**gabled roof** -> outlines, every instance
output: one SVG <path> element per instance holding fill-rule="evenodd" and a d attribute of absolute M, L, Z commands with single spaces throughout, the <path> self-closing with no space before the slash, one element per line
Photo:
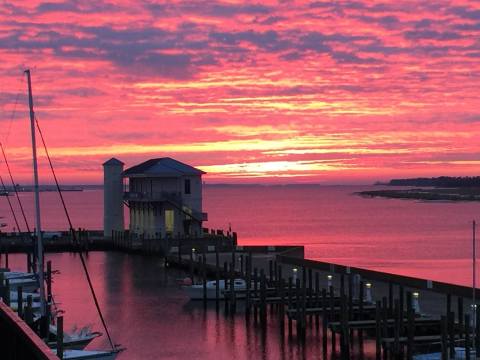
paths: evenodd
<path fill-rule="evenodd" d="M 103 162 L 103 166 L 114 165 L 123 165 L 125 164 L 121 161 L 115 158 L 112 158 L 109 160 L 104 163 Z"/>
<path fill-rule="evenodd" d="M 151 176 L 154 177 L 177 177 L 187 175 L 200 175 L 205 174 L 205 172 L 171 158 L 167 157 L 151 159 L 132 167 L 123 172 L 124 177 L 140 177 L 138 176 L 147 177 Z"/>

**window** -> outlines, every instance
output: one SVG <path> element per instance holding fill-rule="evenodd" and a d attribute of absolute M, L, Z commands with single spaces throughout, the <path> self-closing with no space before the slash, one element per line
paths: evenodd
<path fill-rule="evenodd" d="M 191 184 L 190 179 L 185 179 L 185 188 L 184 190 L 185 194 L 191 194 Z"/>

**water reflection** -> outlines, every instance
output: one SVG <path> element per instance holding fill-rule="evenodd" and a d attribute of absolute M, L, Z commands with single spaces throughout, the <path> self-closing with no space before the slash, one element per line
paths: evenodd
<path fill-rule="evenodd" d="M 317 331 L 314 325 L 309 327 L 305 346 L 299 343 L 293 335 L 290 339 L 287 333 L 281 334 L 278 316 L 268 311 L 268 323 L 265 331 L 251 319 L 246 322 L 243 303 L 238 301 L 235 314 L 225 315 L 224 303 L 217 312 L 215 302 L 210 302 L 205 310 L 202 302 L 190 302 L 178 285 L 176 280 L 186 276 L 183 272 L 173 269 L 166 269 L 162 260 L 154 257 L 147 257 L 117 253 L 92 252 L 87 258 L 88 266 L 97 295 L 114 341 L 126 347 L 127 351 L 121 354 L 118 359 L 277 359 L 323 359 L 321 330 Z M 67 328 L 75 324 L 82 326 L 91 322 L 96 330 L 101 330 L 101 324 L 96 313 L 77 254 L 48 254 L 48 259 L 52 260 L 54 269 L 60 269 L 61 274 L 54 278 L 54 290 L 57 300 L 66 312 L 65 317 Z M 12 268 L 25 269 L 25 256 L 10 255 L 10 264 Z M 90 348 L 108 347 L 107 340 L 105 336 L 91 343 Z M 366 359 L 371 358 L 375 350 L 368 343 L 365 347 Z M 362 358 L 359 351 L 355 358 Z"/>

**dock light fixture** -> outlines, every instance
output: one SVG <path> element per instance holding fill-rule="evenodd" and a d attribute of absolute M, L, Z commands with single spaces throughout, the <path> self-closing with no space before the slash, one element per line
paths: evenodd
<path fill-rule="evenodd" d="M 373 302 L 372 289 L 372 284 L 368 282 L 368 283 L 365 284 L 366 291 L 365 292 L 365 299 L 364 299 L 367 303 L 371 303 Z"/>
<path fill-rule="evenodd" d="M 293 268 L 292 270 L 293 274 L 293 283 L 296 283 L 297 278 L 298 270 L 297 268 Z"/>
<path fill-rule="evenodd" d="M 196 249 L 194 248 L 192 248 L 192 260 L 194 261 L 198 260 L 196 258 Z"/>
<path fill-rule="evenodd" d="M 327 285 L 329 289 L 332 285 L 332 281 L 333 277 L 332 275 L 327 275 Z"/>
<path fill-rule="evenodd" d="M 412 295 L 412 307 L 414 311 L 416 314 L 420 314 L 421 313 L 419 301 L 419 296 L 420 296 L 419 292 L 413 292 Z"/>

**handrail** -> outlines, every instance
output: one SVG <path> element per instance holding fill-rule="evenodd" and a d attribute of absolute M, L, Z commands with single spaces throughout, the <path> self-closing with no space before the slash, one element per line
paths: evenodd
<path fill-rule="evenodd" d="M 58 357 L 54 355 L 52 351 L 38 336 L 13 310 L 1 301 L 0 302 L 0 320 L 3 324 L 0 325 L 1 329 L 4 325 L 7 328 L 9 333 L 16 336 L 22 342 L 17 346 L 21 347 L 24 353 L 26 349 L 30 350 L 35 360 L 58 360 Z M 4 354 L 5 349 L 2 349 L 2 354 Z"/>

